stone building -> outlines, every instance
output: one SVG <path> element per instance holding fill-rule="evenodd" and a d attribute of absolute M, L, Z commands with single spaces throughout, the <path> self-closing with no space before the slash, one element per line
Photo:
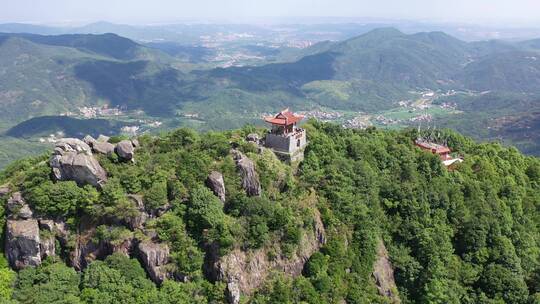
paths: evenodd
<path fill-rule="evenodd" d="M 302 160 L 304 149 L 307 144 L 306 135 L 306 131 L 296 125 L 304 118 L 304 116 L 298 115 L 286 109 L 273 116 L 265 117 L 264 120 L 272 125 L 271 130 L 265 135 L 264 145 L 274 151 L 276 155 L 284 160 L 292 162 Z"/>

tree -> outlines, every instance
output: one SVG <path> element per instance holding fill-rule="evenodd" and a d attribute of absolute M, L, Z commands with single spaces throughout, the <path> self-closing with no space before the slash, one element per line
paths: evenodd
<path fill-rule="evenodd" d="M 11 299 L 13 291 L 13 286 L 15 282 L 16 273 L 10 269 L 4 257 L 0 253 L 0 301 L 5 302 Z"/>
<path fill-rule="evenodd" d="M 114 255 L 109 257 L 104 261 L 95 261 L 86 268 L 83 275 L 82 284 L 81 298 L 85 303 L 106 304 L 118 304 L 122 303 L 139 304 L 154 303 L 157 299 L 157 290 L 154 284 L 146 278 L 142 269 L 137 261 L 120 255 Z"/>
<path fill-rule="evenodd" d="M 94 204 L 97 200 L 99 195 L 96 189 L 88 185 L 80 188 L 74 181 L 65 181 L 53 183 L 52 181 L 48 180 L 35 187 L 27 189 L 24 194 L 27 201 L 34 205 L 34 207 L 39 213 L 57 216 L 73 216 L 79 207 L 85 207 Z"/>
<path fill-rule="evenodd" d="M 203 253 L 197 246 L 196 242 L 188 235 L 183 219 L 170 212 L 165 214 L 157 220 L 155 224 L 158 235 L 161 240 L 167 242 L 171 245 L 172 259 L 175 263 L 177 267 L 177 271 L 182 274 L 193 278 L 201 276 L 201 272 L 204 258 Z"/>
<path fill-rule="evenodd" d="M 209 243 L 216 242 L 227 247 L 232 245 L 232 238 L 227 221 L 225 213 L 223 211 L 223 204 L 207 187 L 199 186 L 192 191 L 189 206 L 186 213 L 187 225 L 190 230 L 201 239 Z"/>
<path fill-rule="evenodd" d="M 42 303 L 73 304 L 83 303 L 79 299 L 79 282 L 80 278 L 78 273 L 72 268 L 68 267 L 62 263 L 50 261 L 36 268 L 26 268 L 20 271 L 18 275 L 13 294 L 13 298 L 21 303 L 33 303 L 37 304 Z"/>

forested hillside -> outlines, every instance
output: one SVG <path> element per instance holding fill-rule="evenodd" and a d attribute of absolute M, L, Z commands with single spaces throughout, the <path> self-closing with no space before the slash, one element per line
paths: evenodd
<path fill-rule="evenodd" d="M 248 134 L 265 131 L 248 126 L 234 131 L 199 133 L 189 129 L 180 129 L 157 136 L 144 135 L 137 139 L 113 138 L 85 138 L 85 143 L 73 140 L 59 142 L 53 154 L 17 161 L 0 174 L 0 216 L 6 259 L 0 259 L 0 298 L 3 303 L 386 303 L 534 303 L 540 302 L 540 160 L 494 143 L 480 144 L 449 130 L 440 135 L 465 161 L 454 170 L 446 170 L 438 157 L 414 147 L 413 141 L 418 135 L 415 130 L 388 131 L 371 128 L 364 130 L 345 129 L 336 125 L 310 121 L 305 126 L 309 141 L 303 162 L 290 164 L 279 161 L 273 152 L 245 139 Z M 91 171 L 81 174 L 62 157 L 84 158 Z"/>
<path fill-rule="evenodd" d="M 0 113 L 0 132 L 10 137 L 0 137 L 0 142 L 24 139 L 33 141 L 34 147 L 44 134 L 73 133 L 58 121 L 41 130 L 27 128 L 38 120 L 61 121 L 66 118 L 39 118 L 43 116 L 67 115 L 77 118 L 95 117 L 112 120 L 111 124 L 134 127 L 144 131 L 154 128 L 151 124 L 157 121 L 160 127 L 157 131 L 185 126 L 205 131 L 231 129 L 257 121 L 262 114 L 290 107 L 304 111 L 320 111 L 339 115 L 341 124 L 357 119 L 379 127 L 394 119 L 389 112 L 404 112 L 397 117 L 413 116 L 389 127 L 413 126 L 420 118 L 432 124 L 455 128 L 484 141 L 502 138 L 505 143 L 514 144 L 527 153 L 538 155 L 540 148 L 534 134 L 527 135 L 529 130 L 537 132 L 536 119 L 529 114 L 540 111 L 539 103 L 540 55 L 536 40 L 517 42 L 491 41 L 465 42 L 441 32 L 406 34 L 392 28 L 380 28 L 346 40 L 321 42 L 302 49 L 246 44 L 231 45 L 231 50 L 198 45 L 184 45 L 165 41 L 142 44 L 114 34 L 99 34 L 42 35 L 18 33 L 0 33 L 0 104 L 4 110 Z M 446 106 L 424 114 L 413 112 L 433 105 L 423 97 L 430 91 L 437 104 Z M 91 123 L 72 119 L 75 129 L 87 129 L 87 134 L 95 131 Z M 243 60 L 235 65 L 225 60 L 228 52 Z M 19 155 L 9 149 L 2 149 L 7 159 L 15 159 Z M 100 114 L 103 108 L 121 110 L 119 115 Z M 477 99 L 484 107 L 474 106 Z"/>

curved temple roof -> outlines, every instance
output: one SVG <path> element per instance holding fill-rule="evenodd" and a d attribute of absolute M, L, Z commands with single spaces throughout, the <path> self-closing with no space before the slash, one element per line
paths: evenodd
<path fill-rule="evenodd" d="M 290 111 L 288 110 L 290 109 L 286 109 L 272 117 L 265 117 L 264 119 L 265 121 L 274 125 L 282 125 L 284 126 L 294 124 L 302 120 L 305 117 L 302 115 L 298 115 Z"/>

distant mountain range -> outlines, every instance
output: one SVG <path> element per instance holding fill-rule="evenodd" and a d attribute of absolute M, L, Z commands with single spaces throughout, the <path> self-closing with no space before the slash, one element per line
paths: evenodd
<path fill-rule="evenodd" d="M 520 133 L 508 133 L 500 118 L 506 116 L 516 117 L 540 110 L 540 39 L 513 43 L 500 41 L 465 42 L 441 32 L 420 33 L 409 35 L 392 28 L 381 28 L 341 42 L 322 42 L 303 49 L 277 49 L 273 51 L 274 63 L 240 67 L 214 68 L 196 63 L 217 50 L 198 46 L 187 47 L 172 43 L 150 43 L 145 45 L 114 34 L 78 34 L 44 35 L 21 33 L 0 33 L 0 118 L 0 129 L 5 131 L 16 124 L 31 118 L 78 111 L 80 107 L 106 105 L 164 120 L 177 118 L 185 113 L 195 113 L 205 129 L 237 127 L 246 122 L 253 121 L 263 113 L 289 106 L 299 110 L 307 110 L 319 107 L 335 110 L 374 113 L 395 108 L 400 100 L 409 99 L 417 92 L 425 90 L 442 91 L 457 90 L 478 92 L 475 96 L 465 98 L 459 95 L 447 99 L 468 115 L 480 114 L 485 120 L 481 127 L 501 131 L 477 136 L 485 138 L 494 138 L 505 133 L 514 140 Z M 44 34 L 54 33 L 53 29 L 35 28 L 25 25 L 0 25 L 0 30 L 21 31 L 40 31 Z M 540 154 L 540 143 L 536 142 L 528 151 Z M 32 135 L 21 125 L 14 134 Z M 193 65 L 188 69 L 184 68 L 187 59 Z M 485 107 L 474 107 L 478 99 Z M 443 124 L 452 125 L 451 120 L 442 120 Z M 95 24 L 94 29 L 106 25 Z M 450 118 L 459 121 L 459 116 Z M 256 51 L 270 51 L 263 48 Z"/>

